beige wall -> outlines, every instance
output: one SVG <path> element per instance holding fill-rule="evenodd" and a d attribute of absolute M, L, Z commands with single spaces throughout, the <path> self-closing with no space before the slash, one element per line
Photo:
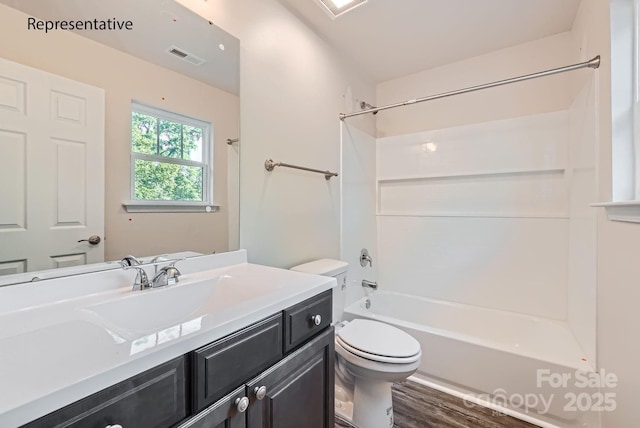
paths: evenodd
<path fill-rule="evenodd" d="M 451 97 L 380 112 L 377 116 L 377 136 L 383 137 L 516 117 L 566 109 L 571 105 L 571 96 L 568 83 L 569 75 L 563 74 Z M 514 46 L 381 83 L 377 87 L 377 105 L 385 105 L 496 81 L 567 65 L 572 46 L 572 40 L 569 32 Z"/>
<path fill-rule="evenodd" d="M 3 24 L 0 28 L 0 56 L 13 61 L 105 89 L 106 103 L 105 156 L 105 260 L 119 259 L 127 254 L 146 255 L 189 250 L 207 253 L 226 250 L 229 246 L 227 227 L 227 146 L 224 140 L 238 136 L 239 108 L 239 97 L 133 57 L 69 32 L 51 32 L 47 34 L 26 29 L 26 15 L 0 4 L 0 13 L 3 17 Z M 121 204 L 130 198 L 130 104 L 132 99 L 184 114 L 210 121 L 214 124 L 215 199 L 222 207 L 219 213 L 142 214 L 126 212 Z"/>
<path fill-rule="evenodd" d="M 287 267 L 310 260 L 325 257 L 340 258 L 340 179 L 326 181 L 323 176 L 306 172 L 282 169 L 269 173 L 263 168 L 266 158 L 325 170 L 340 171 L 340 123 L 338 114 L 354 104 L 354 99 L 374 99 L 374 87 L 353 70 L 318 36 L 276 0 L 213 0 L 206 2 L 199 0 L 178 0 L 241 40 L 241 195 L 241 246 L 247 249 L 249 261 L 280 267 Z M 349 125 L 362 127 L 370 134 L 375 133 L 373 117 L 352 119 Z"/>
<path fill-rule="evenodd" d="M 609 391 L 616 394 L 617 410 L 602 414 L 602 428 L 623 428 L 637 426 L 640 415 L 640 409 L 637 404 L 637 395 L 640 390 L 640 371 L 637 357 L 640 353 L 640 341 L 636 340 L 640 317 L 638 306 L 640 299 L 640 288 L 637 283 L 640 276 L 640 224 L 609 221 L 603 208 L 598 208 L 597 239 L 598 254 L 597 271 L 597 348 L 599 367 L 618 376 L 619 385 Z M 601 0 L 583 0 L 574 25 L 575 41 L 584 44 L 588 55 L 601 54 L 603 63 L 598 71 L 599 94 L 598 194 L 598 201 L 612 201 L 612 148 L 618 143 L 612 140 L 611 93 L 611 69 L 610 18 L 609 2 Z"/>

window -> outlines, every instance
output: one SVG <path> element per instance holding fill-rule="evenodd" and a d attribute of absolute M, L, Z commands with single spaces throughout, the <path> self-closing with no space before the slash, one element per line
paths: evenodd
<path fill-rule="evenodd" d="M 141 207 L 162 207 L 169 211 L 177 210 L 184 211 L 186 207 L 199 207 L 198 212 L 213 204 L 212 184 L 212 124 L 200 120 L 138 103 L 133 101 L 131 119 L 131 202 L 126 204 L 128 211 L 132 206 Z"/>
<path fill-rule="evenodd" d="M 610 220 L 640 223 L 640 70 L 640 37 L 640 16 L 639 12 L 640 0 L 610 0 L 611 78 L 612 176 L 611 201 L 592 205 L 605 207 Z"/>

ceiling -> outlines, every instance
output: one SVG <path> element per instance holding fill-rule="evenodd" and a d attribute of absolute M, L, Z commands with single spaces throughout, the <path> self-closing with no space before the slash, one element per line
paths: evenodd
<path fill-rule="evenodd" d="M 278 0 L 283 4 L 343 55 L 353 60 L 358 67 L 377 83 L 497 50 L 570 30 L 581 0 L 372 0 L 333 20 L 321 8 L 316 0 Z"/>
<path fill-rule="evenodd" d="M 105 20 L 114 18 L 120 21 L 133 21 L 132 31 L 76 31 L 81 35 L 108 46 L 235 94 L 239 94 L 239 40 L 174 1 L 165 0 L 1 0 L 0 2 L 43 20 Z M 194 65 L 167 52 L 173 46 L 206 61 L 202 64 Z M 225 50 L 218 48 L 220 44 L 224 44 Z"/>

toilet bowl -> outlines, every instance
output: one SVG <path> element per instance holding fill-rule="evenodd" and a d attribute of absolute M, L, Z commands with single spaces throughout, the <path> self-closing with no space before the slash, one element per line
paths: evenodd
<path fill-rule="evenodd" d="M 336 370 L 335 387 L 336 415 L 359 428 L 391 428 L 393 424 L 393 412 L 391 388 L 393 382 L 401 381 L 414 373 L 419 368 L 422 353 L 419 342 L 407 333 L 395 327 L 378 321 L 358 319 L 348 322 L 341 322 L 345 300 L 347 263 L 335 260 L 323 259 L 294 267 L 293 270 L 336 277 L 339 285 L 333 290 L 333 324 L 335 328 Z"/>
<path fill-rule="evenodd" d="M 348 323 L 343 323 L 337 331 L 335 340 L 337 372 L 336 385 L 338 401 L 343 396 L 342 402 L 336 402 L 336 413 L 358 427 L 385 428 L 393 427 L 393 413 L 391 387 L 392 383 L 405 379 L 416 371 L 420 364 L 421 350 L 418 341 L 403 331 L 378 321 L 356 319 Z"/>

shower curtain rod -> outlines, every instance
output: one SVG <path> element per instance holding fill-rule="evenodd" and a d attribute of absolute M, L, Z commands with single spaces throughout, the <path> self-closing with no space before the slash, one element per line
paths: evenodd
<path fill-rule="evenodd" d="M 347 113 L 340 113 L 339 118 L 343 120 L 350 117 L 362 115 L 370 113 L 376 113 L 383 110 L 410 105 L 423 102 L 476 91 L 480 90 L 528 80 L 536 78 L 543 77 L 584 68 L 590 68 L 597 69 L 600 65 L 600 57 L 599 55 L 588 61 L 554 69 L 494 82 L 471 87 L 438 94 L 421 98 L 409 100 L 402 102 L 379 107 L 370 108 L 359 112 Z"/>

